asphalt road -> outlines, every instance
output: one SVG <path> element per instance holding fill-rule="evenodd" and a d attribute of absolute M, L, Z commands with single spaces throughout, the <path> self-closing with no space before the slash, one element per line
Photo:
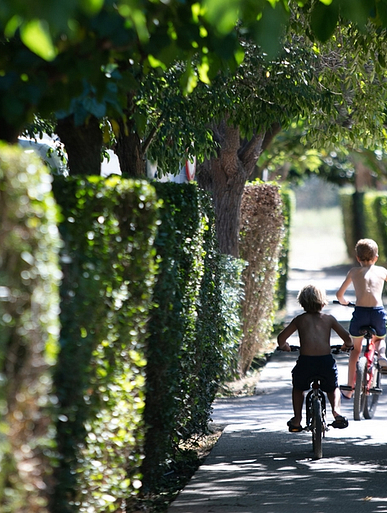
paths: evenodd
<path fill-rule="evenodd" d="M 257 395 L 246 397 L 215 400 L 212 418 L 215 423 L 227 426 L 218 442 L 190 482 L 170 507 L 169 513 L 381 513 L 387 512 L 387 376 L 382 379 L 383 393 L 380 397 L 374 419 L 354 421 L 352 413 L 353 401 L 342 401 L 342 413 L 350 420 L 348 428 L 342 430 L 330 428 L 323 443 L 323 459 L 313 460 L 311 433 L 288 433 L 286 422 L 292 417 L 291 394 L 291 371 L 298 354 L 281 352 L 273 355 L 263 371 L 257 387 Z M 339 268 L 335 272 L 313 271 L 313 278 L 327 289 L 329 300 L 333 299 L 335 291 L 341 283 L 347 269 Z M 302 271 L 294 271 L 289 285 L 288 312 L 289 319 L 300 311 L 295 299 L 297 292 L 302 285 L 310 281 L 311 275 Z M 351 317 L 350 309 L 338 306 L 325 307 L 345 325 Z M 348 355 L 335 356 L 338 363 L 340 384 L 346 382 Z M 328 421 L 334 420 L 329 409 Z M 332 344 L 339 343 L 333 339 Z"/>

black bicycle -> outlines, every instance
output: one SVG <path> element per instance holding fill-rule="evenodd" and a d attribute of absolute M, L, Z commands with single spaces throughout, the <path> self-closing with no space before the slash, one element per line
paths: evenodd
<path fill-rule="evenodd" d="M 331 424 L 326 424 L 326 396 L 320 387 L 321 385 L 322 377 L 317 375 L 312 377 L 311 389 L 307 393 L 305 402 L 306 408 L 306 426 L 303 431 L 310 431 L 312 434 L 312 447 L 315 459 L 321 459 L 323 455 L 323 450 L 322 441 Z M 337 354 L 341 353 L 341 345 L 336 345 L 331 347 L 332 353 Z M 298 346 L 290 346 L 292 352 L 300 350 Z"/>
<path fill-rule="evenodd" d="M 306 425 L 305 430 L 312 432 L 312 439 L 313 451 L 315 459 L 321 459 L 323 454 L 322 445 L 322 439 L 325 438 L 325 434 L 328 429 L 326 422 L 326 398 L 320 387 L 320 377 L 316 376 L 313 379 L 312 387 L 306 397 Z"/>
<path fill-rule="evenodd" d="M 354 396 L 353 411 L 354 420 L 361 420 L 362 415 L 366 419 L 372 419 L 375 413 L 379 397 L 382 393 L 381 382 L 381 373 L 378 361 L 378 353 L 375 348 L 373 337 L 376 333 L 375 329 L 371 326 L 362 326 L 359 331 L 364 337 L 366 341 L 363 353 L 357 363 L 355 388 L 348 385 L 341 385 L 340 389 L 344 391 L 353 391 Z M 348 303 L 348 305 L 341 305 L 344 306 L 355 307 L 355 303 Z M 335 300 L 334 304 L 342 304 Z"/>

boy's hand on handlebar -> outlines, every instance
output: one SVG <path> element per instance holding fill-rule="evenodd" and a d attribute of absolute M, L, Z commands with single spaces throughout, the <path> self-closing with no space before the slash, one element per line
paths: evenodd
<path fill-rule="evenodd" d="M 291 352 L 291 348 L 289 344 L 288 343 L 287 341 L 282 347 L 277 346 L 279 350 L 287 352 Z"/>
<path fill-rule="evenodd" d="M 350 352 L 354 348 L 353 344 L 350 346 L 344 344 L 342 345 L 340 350 L 343 352 Z"/>

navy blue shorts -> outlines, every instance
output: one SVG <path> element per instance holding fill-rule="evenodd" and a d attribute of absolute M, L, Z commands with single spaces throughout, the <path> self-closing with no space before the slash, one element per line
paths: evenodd
<path fill-rule="evenodd" d="M 320 379 L 320 388 L 327 393 L 333 392 L 338 386 L 338 374 L 336 362 L 331 353 L 327 355 L 319 356 L 314 356 L 300 355 L 292 371 L 293 379 L 293 386 L 295 389 L 305 391 L 309 389 L 314 377 L 318 376 Z"/>
<path fill-rule="evenodd" d="M 364 307 L 356 306 L 352 316 L 352 319 L 350 323 L 349 330 L 350 334 L 355 337 L 362 336 L 359 331 L 361 327 L 366 326 L 372 326 L 376 331 L 377 336 L 382 337 L 386 336 L 386 314 L 383 306 L 377 307 Z"/>

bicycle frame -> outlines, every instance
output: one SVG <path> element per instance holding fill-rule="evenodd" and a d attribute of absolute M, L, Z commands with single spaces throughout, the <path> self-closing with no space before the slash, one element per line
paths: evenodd
<path fill-rule="evenodd" d="M 366 339 L 366 346 L 363 354 L 367 361 L 367 392 L 369 392 L 372 382 L 373 377 L 373 373 L 372 371 L 374 366 L 375 360 L 374 362 L 375 354 L 375 345 L 372 339 L 365 337 Z"/>
<path fill-rule="evenodd" d="M 366 342 L 363 354 L 358 360 L 356 372 L 356 380 L 354 394 L 354 420 L 360 420 L 362 414 L 366 420 L 373 418 L 378 401 L 379 396 L 382 392 L 380 385 L 380 370 L 377 361 L 377 353 L 375 349 L 375 344 L 373 338 L 375 331 L 371 326 L 366 326 L 362 329 Z"/>

